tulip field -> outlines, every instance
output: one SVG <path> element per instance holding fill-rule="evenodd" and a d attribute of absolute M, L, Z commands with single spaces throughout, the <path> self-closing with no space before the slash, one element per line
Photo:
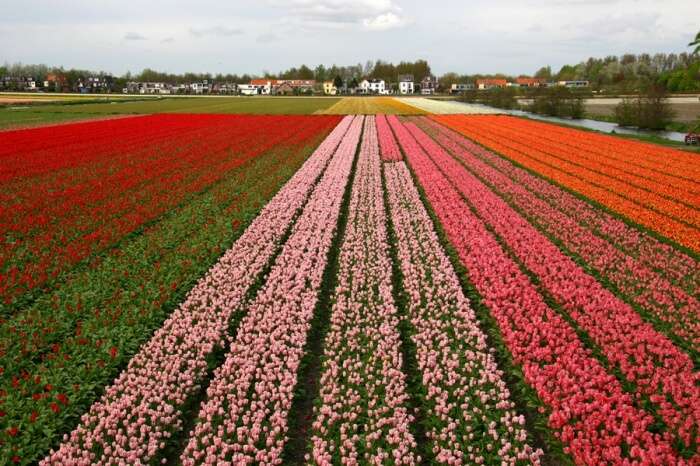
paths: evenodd
<path fill-rule="evenodd" d="M 256 464 L 355 465 L 700 465 L 700 169 L 694 154 L 653 145 L 429 99 L 343 99 L 319 115 L 170 113 L 0 131 L 0 464 L 81 465 L 233 465 Z"/>

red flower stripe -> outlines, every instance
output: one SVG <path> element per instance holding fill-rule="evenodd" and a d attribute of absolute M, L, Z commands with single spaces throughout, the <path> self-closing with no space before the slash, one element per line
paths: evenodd
<path fill-rule="evenodd" d="M 564 254 L 552 243 L 441 148 L 433 140 L 414 125 L 407 124 L 409 130 L 447 177 L 464 196 L 488 225 L 492 227 L 524 265 L 536 275 L 541 284 L 569 314 L 579 327 L 588 333 L 614 367 L 618 368 L 629 381 L 636 385 L 638 394 L 645 394 L 658 406 L 660 415 L 668 425 L 671 437 L 677 435 L 686 447 L 694 446 L 697 427 L 700 423 L 700 374 L 694 372 L 692 360 L 666 337 L 658 333 L 629 306 L 605 288 Z"/>
<path fill-rule="evenodd" d="M 408 297 L 408 317 L 415 331 L 412 338 L 417 350 L 417 358 L 426 394 L 425 413 L 435 459 L 441 464 L 539 464 L 542 451 L 535 451 L 526 443 L 527 435 L 524 425 L 525 419 L 516 412 L 503 376 L 487 346 L 485 334 L 479 329 L 477 318 L 462 290 L 457 277 L 441 245 L 405 164 L 401 163 L 384 165 L 391 218 L 396 233 L 399 260 L 403 278 L 403 285 Z"/>
<path fill-rule="evenodd" d="M 349 177 L 364 118 L 356 117 L 321 180 L 316 187 L 269 274 L 265 284 L 249 307 L 223 364 L 217 369 L 199 413 L 199 420 L 181 457 L 183 465 L 257 462 L 279 465 L 288 427 L 287 416 L 291 405 L 299 364 L 302 357 L 331 243 L 336 230 L 342 199 Z"/>
<path fill-rule="evenodd" d="M 658 434 L 653 434 L 648 430 L 654 421 L 650 415 L 635 407 L 631 396 L 623 391 L 619 382 L 609 374 L 581 343 L 573 329 L 555 312 L 547 306 L 535 286 L 504 251 L 482 221 L 475 216 L 456 190 L 406 129 L 396 118 L 389 117 L 389 121 L 426 195 L 468 271 L 469 277 L 496 319 L 504 340 L 516 363 L 522 365 L 525 380 L 532 386 L 549 410 L 549 424 L 576 462 L 582 464 L 632 463 L 659 464 L 683 464 L 669 443 Z"/>
<path fill-rule="evenodd" d="M 508 117 L 480 116 L 434 116 L 436 120 L 442 122 L 474 140 L 493 149 L 528 168 L 536 171 L 560 184 L 580 193 L 633 220 L 689 248 L 700 251 L 700 211 L 696 208 L 700 203 L 698 196 L 691 194 L 686 204 L 663 198 L 658 195 L 623 182 L 594 172 L 589 167 L 577 166 L 557 158 L 561 154 L 556 149 L 552 149 L 549 143 L 540 140 L 536 133 L 517 141 L 508 132 L 510 127 L 516 128 L 523 124 L 521 119 Z M 579 131 L 581 139 L 585 139 L 589 133 Z M 676 159 L 685 160 L 685 154 L 676 155 Z M 499 125 L 493 123 L 493 118 L 498 118 Z M 545 125 L 541 130 L 554 125 Z M 630 152 L 630 157 L 634 157 L 634 152 Z M 619 141 L 623 145 L 628 141 Z M 678 173 L 684 173 L 678 168 Z"/>
<path fill-rule="evenodd" d="M 487 151 L 472 143 L 468 151 L 464 147 L 468 142 L 458 143 L 456 138 L 465 139 L 457 135 L 454 139 L 441 132 L 437 137 L 437 141 L 463 161 L 468 168 L 498 190 L 511 203 L 522 211 L 528 220 L 561 242 L 564 247 L 581 257 L 604 278 L 616 286 L 622 295 L 650 313 L 672 333 L 688 341 L 687 348 L 700 348 L 700 302 L 659 275 L 579 224 L 576 219 L 557 210 L 526 189 L 481 160 L 478 156 Z M 425 141 L 424 148 L 432 155 L 441 149 L 423 135 L 415 135 L 420 142 Z"/>
<path fill-rule="evenodd" d="M 643 232 L 630 226 L 602 210 L 594 207 L 563 189 L 516 166 L 507 160 L 487 150 L 455 132 L 427 118 L 420 118 L 421 125 L 432 132 L 436 132 L 441 143 L 452 148 L 455 143 L 507 176 L 511 179 L 568 216 L 575 219 L 583 226 L 608 241 L 626 254 L 665 277 L 691 295 L 696 295 L 700 290 L 700 263 L 691 257 Z"/>
<path fill-rule="evenodd" d="M 0 290 L 7 307 L 16 298 L 58 278 L 60 274 L 82 260 L 107 248 L 148 221 L 158 217 L 190 196 L 205 189 L 248 160 L 281 144 L 300 145 L 334 120 L 299 117 L 288 119 L 273 116 L 247 117 L 225 115 L 193 116 L 163 115 L 161 120 L 134 118 L 145 126 L 139 132 L 153 137 L 141 142 L 145 145 L 115 157 L 109 157 L 111 151 L 101 158 L 94 158 L 72 170 L 57 170 L 45 176 L 20 178 L 8 183 L 5 190 L 6 204 L 13 207 L 0 211 Z M 182 130 L 164 140 L 160 130 L 151 135 L 152 124 L 164 126 L 172 125 Z M 71 159 L 58 146 L 45 156 Z M 83 147 L 83 151 L 100 151 L 102 142 L 94 147 Z M 179 120 L 191 121 L 191 128 L 182 129 Z M 64 125 L 62 131 L 76 130 L 81 125 Z M 121 119 L 124 124 L 131 125 L 130 119 Z"/>
<path fill-rule="evenodd" d="M 351 458 L 361 458 L 368 464 L 416 465 L 422 459 L 415 454 L 416 443 L 409 429 L 414 419 L 408 412 L 405 376 L 402 371 L 401 339 L 398 329 L 399 319 L 392 294 L 392 268 L 388 248 L 377 131 L 373 116 L 367 116 L 354 177 L 346 228 L 339 255 L 338 283 L 335 289 L 329 330 L 325 338 L 319 400 L 315 408 L 311 436 L 312 451 L 306 461 L 313 459 L 314 464 L 339 464 Z"/>
<path fill-rule="evenodd" d="M 242 299 L 271 257 L 292 221 L 295 213 L 302 206 L 349 127 L 352 117 L 346 117 L 329 135 L 304 164 L 266 206 L 236 242 L 190 292 L 184 302 L 131 360 L 128 366 L 100 400 L 81 418 L 81 423 L 65 440 L 56 453 L 52 452 L 42 464 L 87 464 L 124 461 L 128 463 L 147 462 L 156 455 L 172 432 L 179 429 L 182 422 L 180 409 L 198 388 L 207 370 L 207 357 L 215 347 L 221 347 L 225 342 L 229 319 L 237 312 L 241 312 Z"/>

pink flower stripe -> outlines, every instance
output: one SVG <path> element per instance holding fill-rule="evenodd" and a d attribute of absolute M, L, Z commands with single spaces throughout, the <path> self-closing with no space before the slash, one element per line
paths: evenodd
<path fill-rule="evenodd" d="M 454 147 L 454 142 L 512 179 L 517 184 L 522 186 L 568 216 L 577 220 L 580 224 L 608 241 L 629 256 L 635 258 L 641 264 L 652 269 L 693 296 L 700 292 L 700 263 L 691 257 L 635 228 L 629 226 L 625 223 L 602 210 L 598 209 L 546 180 L 536 176 L 478 145 L 461 135 L 428 118 L 419 120 L 422 126 L 437 131 L 439 141 L 448 147 Z"/>
<path fill-rule="evenodd" d="M 206 358 L 214 348 L 225 344 L 228 322 L 234 313 L 242 312 L 241 305 L 245 295 L 271 257 L 294 218 L 296 210 L 300 209 L 349 128 L 353 117 L 346 117 L 329 135 L 305 163 L 275 196 L 236 242 L 189 293 L 185 301 L 131 360 L 126 368 L 104 394 L 81 419 L 81 423 L 64 441 L 57 452 L 52 452 L 41 464 L 73 464 L 77 465 L 123 463 L 128 464 L 147 463 L 163 448 L 166 441 L 182 424 L 180 409 L 199 386 L 207 370 Z M 339 152 L 333 160 L 347 158 Z"/>
<path fill-rule="evenodd" d="M 401 339 L 398 331 L 399 321 L 392 294 L 392 270 L 388 247 L 379 153 L 374 117 L 367 116 L 349 207 L 347 227 L 340 251 L 338 284 L 335 290 L 330 326 L 325 342 L 319 401 L 315 408 L 311 435 L 312 453 L 306 457 L 311 464 L 328 465 L 336 464 L 415 465 L 422 459 L 415 454 L 416 443 L 409 429 L 413 418 L 408 412 L 405 376 L 402 371 Z"/>
<path fill-rule="evenodd" d="M 287 428 L 287 416 L 291 405 L 299 364 L 302 357 L 331 243 L 336 230 L 341 205 L 363 124 L 363 117 L 356 117 L 321 180 L 317 185 L 270 272 L 265 284 L 249 307 L 223 364 L 216 370 L 199 413 L 198 422 L 181 457 L 183 465 L 206 464 L 245 464 L 255 462 L 263 464 L 280 464 Z"/>
<path fill-rule="evenodd" d="M 501 199 L 469 172 L 414 124 L 405 125 L 418 142 L 488 225 L 492 227 L 524 265 L 536 275 L 541 284 L 567 312 L 580 328 L 587 332 L 613 366 L 619 369 L 628 380 L 636 385 L 637 393 L 647 395 L 658 407 L 659 413 L 669 428 L 668 433 L 672 438 L 676 433 L 687 449 L 695 443 L 695 431 L 700 424 L 700 374 L 694 372 L 692 360 L 665 336 L 659 333 L 627 304 L 623 302 L 589 275 Z"/>
<path fill-rule="evenodd" d="M 409 162 L 461 260 L 468 269 L 469 277 L 496 319 L 505 343 L 517 364 L 521 365 L 526 382 L 532 386 L 549 411 L 549 426 L 565 445 L 565 449 L 578 464 L 684 464 L 668 442 L 658 434 L 652 434 L 648 429 L 655 422 L 651 415 L 635 407 L 632 397 L 623 391 L 619 382 L 609 374 L 581 343 L 573 329 L 554 311 L 548 307 L 534 285 L 505 252 L 481 220 L 476 217 L 460 195 L 398 119 L 389 117 L 389 121 Z"/>
<path fill-rule="evenodd" d="M 408 316 L 415 332 L 412 338 L 416 346 L 418 363 L 426 393 L 426 405 L 427 425 L 432 426 L 427 434 L 433 444 L 436 461 L 442 464 L 539 464 L 541 451 L 534 452 L 526 442 L 525 417 L 516 413 L 507 387 L 477 323 L 477 318 L 462 290 L 457 277 L 441 245 L 405 164 L 401 162 L 384 166 L 392 221 L 396 233 L 404 288 L 409 297 Z"/>
<path fill-rule="evenodd" d="M 620 293 L 657 318 L 668 331 L 686 340 L 688 348 L 700 348 L 700 303 L 696 298 L 689 295 L 634 258 L 627 255 L 604 239 L 579 224 L 577 220 L 556 209 L 476 156 L 476 152 L 465 148 L 454 140 L 441 133 L 436 136 L 436 140 L 465 163 L 468 168 L 498 190 L 501 196 L 523 212 L 529 221 L 562 242 L 563 246 L 583 259 L 605 279 L 615 286 Z M 421 139 L 426 141 L 425 149 L 432 154 L 435 143 L 427 139 Z"/>
<path fill-rule="evenodd" d="M 402 161 L 402 155 L 394 138 L 391 132 L 391 130 L 386 119 L 386 115 L 381 114 L 376 116 L 376 124 L 379 140 L 381 151 L 381 158 L 383 162 Z"/>

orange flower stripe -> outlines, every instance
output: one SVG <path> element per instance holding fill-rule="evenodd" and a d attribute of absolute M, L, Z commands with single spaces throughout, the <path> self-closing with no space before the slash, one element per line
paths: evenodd
<path fill-rule="evenodd" d="M 676 150 L 639 142 L 619 139 L 614 137 L 501 115 L 432 115 L 433 119 L 498 152 L 504 156 L 562 185 L 594 200 L 614 211 L 695 251 L 700 251 L 700 182 L 700 169 L 692 165 L 695 155 Z"/>

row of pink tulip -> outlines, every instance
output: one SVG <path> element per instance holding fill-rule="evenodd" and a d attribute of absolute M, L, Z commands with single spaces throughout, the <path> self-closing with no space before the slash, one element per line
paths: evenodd
<path fill-rule="evenodd" d="M 594 207 L 563 189 L 517 166 L 508 160 L 498 156 L 455 132 L 427 118 L 420 118 L 420 124 L 438 135 L 440 142 L 447 141 L 451 145 L 456 143 L 531 192 L 568 216 L 575 219 L 584 227 L 606 240 L 629 256 L 635 258 L 640 264 L 649 268 L 669 280 L 693 297 L 700 291 L 700 264 L 697 260 L 641 231 L 628 225 L 601 209 Z"/>
<path fill-rule="evenodd" d="M 328 136 L 300 169 L 269 203 L 235 243 L 189 293 L 186 299 L 164 324 L 130 361 L 129 365 L 83 417 L 78 427 L 64 438 L 64 443 L 44 460 L 43 464 L 145 463 L 157 456 L 173 433 L 179 430 L 183 422 L 181 409 L 199 388 L 207 371 L 207 359 L 214 349 L 226 344 L 228 324 L 234 314 L 240 312 L 245 295 L 270 259 L 293 220 L 296 212 L 301 208 L 341 142 L 352 141 L 355 134 L 347 133 L 353 117 L 346 117 Z M 347 157 L 346 153 L 339 153 L 332 159 L 344 162 Z"/>
<path fill-rule="evenodd" d="M 694 445 L 700 418 L 700 374 L 695 372 L 691 358 L 641 318 L 633 308 L 606 289 L 521 216 L 415 125 L 407 124 L 409 130 L 448 178 L 473 207 L 481 218 L 497 233 L 523 265 L 535 275 L 543 288 L 557 301 L 579 327 L 588 334 L 614 368 L 619 370 L 634 385 L 638 396 L 646 396 L 657 405 L 658 413 L 667 425 L 670 439 L 676 435 L 687 449 Z"/>
<path fill-rule="evenodd" d="M 392 222 L 397 238 L 398 255 L 403 278 L 403 286 L 407 296 L 408 318 L 414 330 L 412 338 L 416 348 L 417 360 L 424 387 L 426 424 L 431 427 L 427 435 L 431 442 L 436 461 L 441 464 L 540 464 L 541 451 L 534 451 L 527 442 L 524 416 L 517 414 L 508 389 L 486 342 L 485 334 L 479 328 L 477 318 L 462 290 L 457 276 L 439 240 L 405 163 L 385 164 L 386 183 Z"/>
<path fill-rule="evenodd" d="M 655 317 L 670 332 L 686 340 L 688 348 L 700 348 L 700 302 L 633 257 L 629 256 L 609 242 L 583 226 L 575 218 L 555 208 L 525 188 L 479 158 L 480 152 L 457 142 L 460 136 L 452 138 L 441 132 L 434 136 L 438 142 L 464 163 L 466 167 L 497 190 L 501 196 L 523 213 L 529 221 L 560 242 L 567 249 L 585 260 L 588 265 L 616 288 L 621 295 Z M 427 151 L 436 143 L 428 141 Z"/>
<path fill-rule="evenodd" d="M 660 435 L 649 432 L 654 420 L 652 416 L 635 406 L 633 398 L 623 390 L 619 381 L 607 372 L 582 344 L 572 327 L 547 305 L 535 286 L 502 247 L 483 222 L 474 214 L 461 196 L 405 127 L 393 116 L 388 119 L 412 168 L 447 235 L 467 269 L 469 277 L 497 322 L 502 337 L 516 364 L 521 365 L 525 381 L 533 387 L 549 413 L 549 425 L 576 463 L 584 464 L 684 464 L 669 442 Z"/>
<path fill-rule="evenodd" d="M 376 123 L 381 152 L 381 159 L 386 162 L 398 161 L 402 160 L 402 155 L 389 126 L 385 115 L 380 114 L 376 116 Z"/>
<path fill-rule="evenodd" d="M 215 371 L 213 379 L 207 390 L 207 399 L 202 403 L 196 425 L 181 457 L 182 464 L 247 464 L 253 462 L 264 464 L 280 464 L 288 426 L 287 418 L 291 405 L 299 367 L 310 328 L 328 255 L 336 230 L 343 197 L 349 178 L 364 118 L 356 117 L 321 180 L 317 185 L 262 287 L 243 318 L 223 364 Z"/>
<path fill-rule="evenodd" d="M 350 200 L 347 225 L 339 255 L 339 267 L 329 328 L 325 341 L 319 400 L 315 408 L 311 436 L 312 449 L 306 460 L 319 465 L 344 464 L 417 464 L 422 460 L 416 453 L 416 442 L 410 430 L 413 419 L 408 408 L 405 376 L 402 371 L 401 341 L 399 331 L 399 318 L 392 294 L 392 269 L 388 243 L 377 133 L 373 117 L 367 117 Z"/>

